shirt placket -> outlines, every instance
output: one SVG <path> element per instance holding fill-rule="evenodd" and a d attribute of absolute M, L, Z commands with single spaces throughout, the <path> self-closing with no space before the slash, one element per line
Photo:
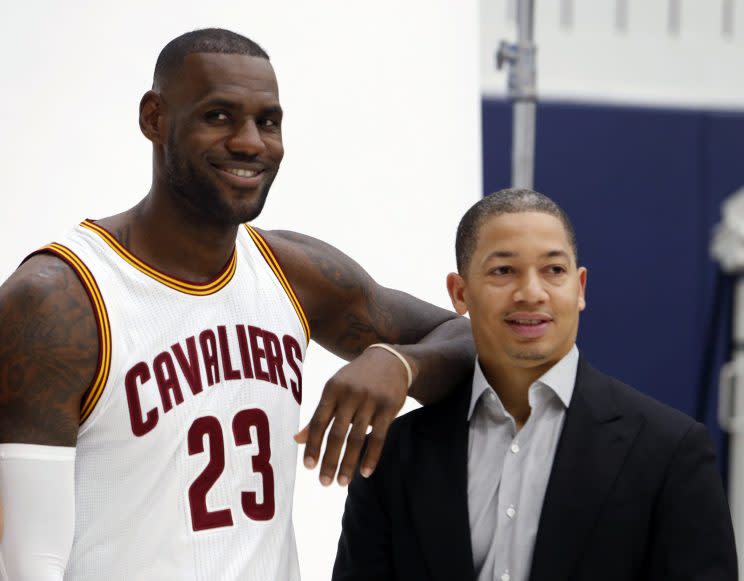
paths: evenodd
<path fill-rule="evenodd" d="M 511 581 L 514 577 L 514 540 L 519 514 L 518 498 L 521 485 L 522 457 L 522 444 L 525 440 L 525 435 L 526 424 L 518 434 L 512 417 L 508 416 L 511 422 L 511 440 L 506 448 L 502 472 L 501 485 L 499 489 L 497 528 L 497 533 L 494 539 L 502 539 L 498 547 L 494 547 L 497 555 L 495 572 L 496 578 L 502 581 Z"/>
<path fill-rule="evenodd" d="M 537 384 L 530 392 L 531 412 L 527 422 L 518 433 L 513 419 L 507 412 L 507 416 L 512 423 L 511 429 L 512 439 L 506 449 L 499 492 L 497 530 L 494 539 L 506 540 L 495 547 L 497 556 L 495 574 L 498 581 L 512 581 L 516 579 L 518 565 L 515 560 L 516 540 L 518 533 L 520 512 L 522 508 L 519 504 L 529 444 L 538 418 L 543 411 L 546 398 L 541 385 Z"/>

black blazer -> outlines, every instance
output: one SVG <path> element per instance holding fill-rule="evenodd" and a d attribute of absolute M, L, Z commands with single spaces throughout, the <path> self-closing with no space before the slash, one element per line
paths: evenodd
<path fill-rule="evenodd" d="M 736 581 L 737 563 L 729 510 L 706 429 L 692 419 L 595 370 L 580 358 L 575 388 L 560 437 L 548 483 L 533 554 L 530 581 Z M 475 581 L 470 537 L 467 497 L 468 408 L 471 392 L 469 381 L 447 400 L 402 416 L 392 424 L 379 467 L 368 480 L 356 475 L 349 489 L 333 577 L 334 581 L 392 580 L 411 581 Z"/>

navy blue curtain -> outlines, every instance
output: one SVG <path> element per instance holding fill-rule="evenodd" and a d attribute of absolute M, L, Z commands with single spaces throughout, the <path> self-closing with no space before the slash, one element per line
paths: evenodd
<path fill-rule="evenodd" d="M 587 309 L 582 316 L 578 345 L 594 366 L 693 416 L 701 413 L 718 447 L 719 461 L 725 469 L 726 441 L 715 420 L 718 370 L 729 355 L 730 287 L 725 284 L 716 295 L 717 269 L 708 252 L 713 225 L 719 221 L 721 202 L 744 184 L 744 113 L 607 106 L 561 103 L 538 104 L 535 189 L 555 199 L 570 214 L 576 229 L 581 263 L 588 267 Z M 511 105 L 503 100 L 483 100 L 483 126 L 484 194 L 509 186 L 511 167 Z M 719 323 L 710 330 L 717 313 Z"/>

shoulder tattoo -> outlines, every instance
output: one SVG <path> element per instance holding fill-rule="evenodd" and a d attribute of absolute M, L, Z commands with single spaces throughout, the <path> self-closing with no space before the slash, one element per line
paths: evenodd
<path fill-rule="evenodd" d="M 56 257 L 41 255 L 28 260 L 0 289 L 0 412 L 0 441 L 57 445 L 74 445 L 76 439 L 81 399 L 95 373 L 98 357 L 98 331 L 92 308 L 87 295 L 73 270 Z"/>

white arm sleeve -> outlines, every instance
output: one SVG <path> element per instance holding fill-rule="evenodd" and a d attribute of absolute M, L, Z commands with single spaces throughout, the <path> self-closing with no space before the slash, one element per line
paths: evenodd
<path fill-rule="evenodd" d="M 59 581 L 63 579 L 74 535 L 74 474 L 75 448 L 24 444 L 0 444 L 0 501 L 3 505 L 4 525 L 0 542 L 0 581 Z"/>

